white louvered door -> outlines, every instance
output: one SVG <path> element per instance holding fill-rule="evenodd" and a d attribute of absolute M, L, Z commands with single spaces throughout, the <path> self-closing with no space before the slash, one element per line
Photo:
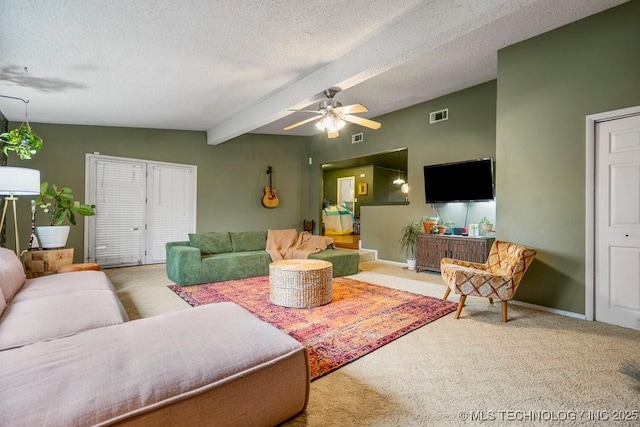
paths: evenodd
<path fill-rule="evenodd" d="M 85 257 L 88 262 L 95 262 L 105 267 L 160 263 L 165 261 L 165 242 L 176 240 L 186 240 L 188 233 L 195 231 L 196 183 L 196 166 L 168 164 L 87 154 L 87 202 L 96 206 L 96 215 L 86 219 Z"/>
<path fill-rule="evenodd" d="M 147 171 L 148 176 L 147 185 L 148 202 L 147 217 L 148 230 L 147 237 L 146 264 L 164 262 L 166 258 L 165 243 L 171 241 L 182 241 L 187 240 L 187 235 L 195 230 L 195 203 L 194 205 L 196 183 L 193 168 L 189 168 L 178 165 L 174 166 L 161 164 L 149 164 Z"/>

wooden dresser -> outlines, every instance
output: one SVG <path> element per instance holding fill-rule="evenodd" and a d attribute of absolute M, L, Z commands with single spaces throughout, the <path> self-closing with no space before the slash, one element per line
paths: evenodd
<path fill-rule="evenodd" d="M 419 272 L 424 270 L 440 272 L 440 262 L 442 258 L 452 258 L 474 262 L 485 263 L 492 245 L 495 239 L 492 237 L 472 237 L 453 235 L 425 234 L 420 233 L 417 239 L 416 264 L 416 271 Z"/>

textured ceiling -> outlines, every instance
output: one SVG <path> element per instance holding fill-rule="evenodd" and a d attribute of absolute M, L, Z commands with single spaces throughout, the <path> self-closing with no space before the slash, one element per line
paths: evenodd
<path fill-rule="evenodd" d="M 195 130 L 206 130 L 210 144 L 217 144 L 247 132 L 298 135 L 311 135 L 319 132 L 311 123 L 285 133 L 281 128 L 310 116 L 288 110 L 315 107 L 325 88 L 336 87 L 343 89 L 335 98 L 344 104 L 363 103 L 371 111 L 360 116 L 371 118 L 496 78 L 496 50 L 625 2 L 621 0 L 350 0 L 192 1 L 142 0 L 84 1 L 80 0 L 2 0 L 0 19 L 0 94 L 29 99 L 29 120 L 35 122 Z M 24 120 L 24 104 L 0 97 L 0 109 L 12 122 Z"/>

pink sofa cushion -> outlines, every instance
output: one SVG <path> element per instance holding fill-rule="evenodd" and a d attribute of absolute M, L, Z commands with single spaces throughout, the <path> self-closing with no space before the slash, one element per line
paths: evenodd
<path fill-rule="evenodd" d="M 0 286 L 5 302 L 9 303 L 24 283 L 26 279 L 25 273 L 22 264 L 13 251 L 5 248 L 0 248 Z"/>
<path fill-rule="evenodd" d="M 0 318 L 0 350 L 19 347 L 37 342 L 50 340 L 75 334 L 87 330 L 119 324 L 128 320 L 126 313 L 116 294 L 110 291 L 98 290 L 88 290 L 58 295 L 45 296 L 28 300 L 11 303 Z"/>
<path fill-rule="evenodd" d="M 104 272 L 100 271 L 78 271 L 78 272 L 59 274 L 52 274 L 31 279 L 27 279 L 19 293 L 13 299 L 11 303 L 49 296 L 66 294 L 74 292 L 92 290 L 100 290 L 116 292 L 112 284 Z"/>

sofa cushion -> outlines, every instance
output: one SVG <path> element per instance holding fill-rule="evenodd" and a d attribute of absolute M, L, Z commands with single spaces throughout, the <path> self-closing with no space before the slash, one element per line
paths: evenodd
<path fill-rule="evenodd" d="M 354 250 L 334 249 L 329 248 L 319 252 L 310 254 L 308 258 L 327 261 L 332 263 L 333 269 L 333 277 L 343 276 L 357 274 L 359 271 L 359 252 Z"/>
<path fill-rule="evenodd" d="M 21 290 L 13 299 L 12 303 L 26 300 L 54 295 L 58 295 L 87 290 L 102 290 L 116 292 L 111 282 L 103 271 L 80 271 L 76 272 L 63 274 L 52 274 L 31 279 L 27 279 Z"/>
<path fill-rule="evenodd" d="M 193 233 L 189 234 L 190 245 L 199 249 L 203 255 L 232 252 L 232 246 L 229 234 L 228 232 L 207 232 L 203 233 Z"/>
<path fill-rule="evenodd" d="M 229 232 L 233 248 L 233 252 L 260 251 L 266 249 L 267 234 L 267 230 L 260 231 Z"/>
<path fill-rule="evenodd" d="M 126 313 L 121 303 L 113 292 L 100 290 L 88 290 L 59 295 L 54 295 L 11 303 L 0 318 L 0 350 L 19 347 L 36 342 L 49 340 L 75 334 L 82 331 L 123 323 L 128 320 Z"/>
<path fill-rule="evenodd" d="M 23 266 L 21 262 L 14 252 L 6 248 L 0 248 L 0 286 L 5 302 L 9 303 L 24 283 L 26 279 L 26 277 Z"/>
<path fill-rule="evenodd" d="M 237 253 L 211 255 L 202 259 L 202 277 L 204 283 L 234 280 L 249 277 L 263 276 L 269 274 L 269 266 L 271 259 L 268 253 L 264 250 L 260 251 L 249 251 Z"/>

